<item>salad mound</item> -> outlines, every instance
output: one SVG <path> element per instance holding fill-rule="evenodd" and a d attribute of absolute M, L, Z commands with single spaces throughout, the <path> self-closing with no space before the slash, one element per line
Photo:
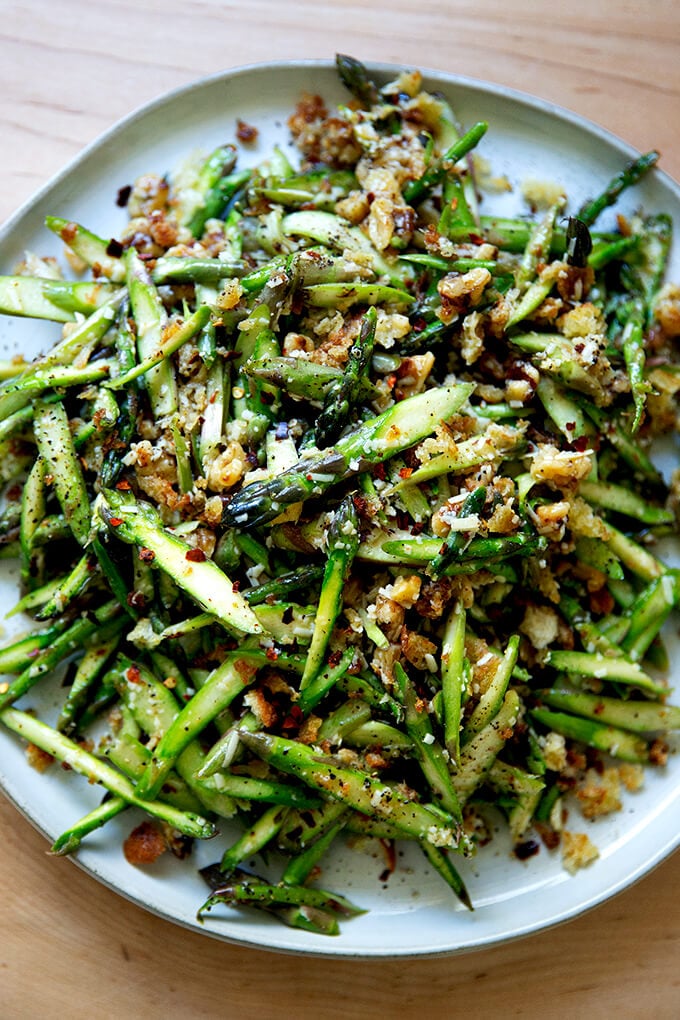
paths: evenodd
<path fill-rule="evenodd" d="M 258 129 L 239 120 L 238 141 L 189 159 L 169 177 L 150 172 L 118 193 L 130 219 L 120 237 L 107 240 L 65 217 L 47 217 L 78 279 L 65 279 L 55 260 L 30 254 L 12 276 L 0 277 L 0 312 L 55 321 L 55 346 L 30 364 L 18 358 L 1 366 L 0 438 L 5 495 L 0 544 L 20 562 L 22 593 L 15 609 L 36 621 L 30 631 L 0 647 L 0 722 L 29 742 L 30 762 L 43 769 L 55 758 L 107 789 L 101 804 L 57 838 L 53 851 L 73 854 L 91 832 L 131 807 L 146 814 L 123 845 L 129 863 L 146 867 L 165 852 L 187 857 L 194 840 L 211 838 L 228 818 L 238 833 L 215 866 L 202 870 L 211 893 L 199 911 L 245 906 L 267 911 L 285 924 L 326 935 L 362 909 L 323 885 L 323 857 L 336 840 L 379 839 L 394 866 L 393 841 L 412 840 L 464 906 L 473 907 L 456 864 L 488 840 L 492 817 L 504 816 L 519 860 L 560 848 L 568 870 L 595 860 L 598 850 L 567 806 L 589 819 L 616 812 L 650 767 L 664 767 L 680 710 L 671 704 L 663 626 L 680 601 L 680 574 L 658 554 L 657 540 L 677 533 L 678 480 L 663 478 L 650 456 L 654 440 L 678 427 L 680 287 L 664 280 L 673 227 L 665 212 L 601 215 L 658 162 L 657 152 L 638 157 L 575 211 L 558 183 L 526 185 L 527 214 L 513 219 L 493 215 L 494 194 L 513 186 L 482 159 L 487 122 L 462 126 L 444 96 L 426 92 L 416 71 L 379 87 L 352 57 L 337 57 L 348 102 L 331 113 L 320 96 L 303 96 L 289 119 L 300 165 L 277 148 L 253 168 L 239 165 Z M 57 719 L 38 718 L 31 710 L 31 691 L 62 666 L 66 689 Z M 255 873 L 250 860 L 263 850 L 269 862 Z"/>

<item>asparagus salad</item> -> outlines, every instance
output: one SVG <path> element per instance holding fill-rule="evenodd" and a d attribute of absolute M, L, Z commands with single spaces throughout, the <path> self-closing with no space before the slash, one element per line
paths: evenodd
<path fill-rule="evenodd" d="M 475 152 L 488 124 L 460 125 L 444 97 L 423 91 L 416 72 L 378 88 L 357 60 L 337 58 L 347 103 L 330 114 L 320 96 L 303 95 L 288 124 L 300 154 L 293 165 L 280 148 L 253 169 L 239 164 L 257 128 L 238 123 L 239 148 L 229 143 L 163 177 L 149 173 L 119 193 L 130 220 L 119 239 L 102 238 L 67 217 L 49 216 L 45 225 L 62 239 L 75 279 L 64 279 L 56 262 L 33 254 L 0 282 L 0 311 L 55 321 L 55 346 L 30 364 L 19 358 L 1 364 L 2 554 L 20 561 L 22 595 L 12 612 L 31 615 L 33 628 L 0 647 L 0 721 L 25 741 L 34 768 L 61 762 L 106 790 L 100 805 L 80 819 L 67 818 L 52 851 L 69 855 L 111 818 L 133 808 L 123 852 L 133 866 L 150 866 L 162 852 L 189 857 L 193 841 L 231 833 L 224 855 L 206 870 L 204 912 L 254 906 L 289 925 L 329 936 L 362 908 L 323 882 L 324 856 L 333 842 L 380 845 L 394 867 L 394 841 L 412 840 L 462 904 L 473 907 L 456 863 L 483 844 L 502 815 L 519 858 L 554 852 L 574 871 L 598 856 L 584 820 L 617 810 L 648 768 L 663 768 L 680 709 L 669 704 L 668 663 L 661 628 L 680 601 L 680 574 L 659 556 L 658 540 L 677 531 L 678 482 L 662 478 L 648 453 L 654 436 L 676 431 L 678 422 L 680 287 L 663 281 L 672 225 L 664 213 L 619 215 L 614 230 L 600 229 L 600 214 L 656 163 L 654 151 L 634 161 L 577 211 L 551 181 L 526 187 L 527 215 L 514 220 L 493 216 L 494 192 L 510 187 Z M 41 719 L 32 709 L 32 691 L 59 667 L 64 675 L 59 716 Z"/>

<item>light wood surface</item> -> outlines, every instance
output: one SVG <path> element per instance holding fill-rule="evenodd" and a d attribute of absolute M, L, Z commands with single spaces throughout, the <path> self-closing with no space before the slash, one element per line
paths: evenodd
<path fill-rule="evenodd" d="M 676 0 L 575 0 L 563 5 L 525 0 L 361 0 L 328 4 L 306 0 L 252 0 L 249 4 L 223 0 L 25 0 L 20 4 L 0 0 L 0 221 L 9 215 L 73 155 L 121 116 L 168 89 L 230 66 L 270 59 L 332 56 L 337 49 L 364 58 L 437 68 L 506 84 L 555 101 L 604 125 L 640 149 L 660 148 L 663 168 L 680 179 L 680 60 L 680 6 Z M 680 854 L 618 898 L 564 927 L 506 946 L 458 958 L 371 963 L 290 957 L 228 946 L 160 921 L 103 888 L 67 861 L 47 858 L 45 841 L 0 797 L 2 904 L 0 911 L 0 1015 L 4 1017 L 291 1017 L 446 1017 L 463 1013 L 469 1017 L 677 1017 L 680 1013 Z"/>

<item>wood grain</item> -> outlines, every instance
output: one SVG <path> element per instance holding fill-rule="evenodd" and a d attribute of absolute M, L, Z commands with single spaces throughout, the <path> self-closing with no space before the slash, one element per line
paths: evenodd
<path fill-rule="evenodd" d="M 677 129 L 680 106 L 680 7 L 675 0 L 574 0 L 568 5 L 541 4 L 531 0 L 372 0 L 326 4 L 307 0 L 235 2 L 231 0 L 97 0 L 25 0 L 20 4 L 0 0 L 0 221 L 8 216 L 73 155 L 121 116 L 168 89 L 231 66 L 270 59 L 332 56 L 337 49 L 365 58 L 436 68 L 493 81 L 537 94 L 593 119 L 640 149 L 660 148 L 663 168 L 680 179 L 680 140 Z M 0 870 L 3 893 L 0 915 L 0 1013 L 3 1017 L 56 1016 L 80 1012 L 92 1018 L 131 1017 L 316 1017 L 327 1012 L 352 1017 L 447 1017 L 463 1011 L 469 1016 L 676 1017 L 680 1011 L 680 854 L 607 905 L 565 926 L 510 945 L 459 958 L 373 963 L 295 958 L 224 945 L 160 921 L 98 885 L 69 862 L 45 857 L 46 843 L 4 799 L 0 803 Z"/>

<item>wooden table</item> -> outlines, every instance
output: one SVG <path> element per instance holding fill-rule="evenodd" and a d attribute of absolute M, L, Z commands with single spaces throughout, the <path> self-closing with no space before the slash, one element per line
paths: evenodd
<path fill-rule="evenodd" d="M 244 63 L 276 58 L 331 57 L 337 49 L 363 58 L 439 68 L 514 86 L 561 104 L 606 126 L 640 149 L 660 148 L 663 168 L 680 179 L 680 61 L 680 7 L 675 0 L 624 4 L 619 0 L 575 0 L 562 6 L 526 0 L 363 0 L 325 4 L 315 0 L 228 2 L 221 0 L 97 0 L 24 0 L 21 4 L 0 0 L 0 139 L 0 221 L 89 141 L 138 104 L 199 76 Z M 84 1015 L 90 1017 L 317 1017 L 325 1014 L 364 1017 L 526 1016 L 673 1017 L 680 1015 L 680 854 L 605 906 L 561 928 L 510 945 L 459 958 L 371 963 L 295 958 L 224 945 L 160 921 L 103 888 L 67 861 L 47 858 L 45 841 L 4 800 L 0 800 L 2 907 L 0 911 L 0 1016 L 11 1017 Z"/>

